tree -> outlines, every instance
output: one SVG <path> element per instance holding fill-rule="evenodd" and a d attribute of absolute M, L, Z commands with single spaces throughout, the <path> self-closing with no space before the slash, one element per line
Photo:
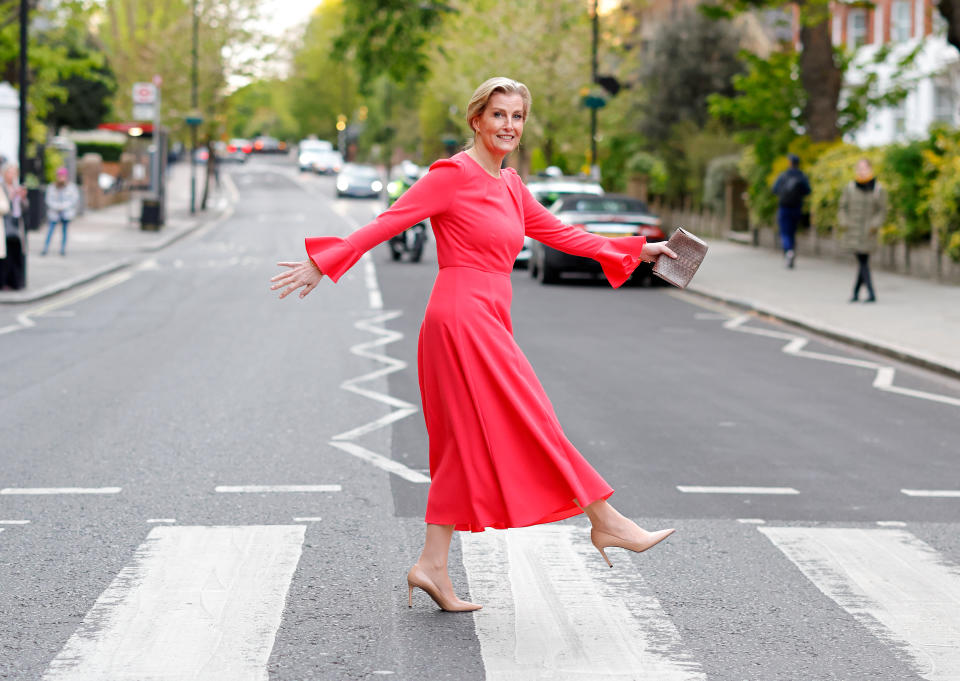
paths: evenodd
<path fill-rule="evenodd" d="M 801 53 L 799 53 L 798 70 L 799 79 L 806 92 L 803 111 L 804 126 L 809 137 L 816 142 L 830 141 L 839 138 L 841 133 L 838 121 L 838 107 L 843 78 L 843 72 L 831 40 L 830 29 L 830 0 L 801 0 L 794 3 L 799 11 Z M 712 18 L 728 18 L 739 12 L 780 7 L 789 4 L 783 0 L 722 0 L 718 5 L 703 6 L 702 11 Z"/>
<path fill-rule="evenodd" d="M 640 113 L 639 131 L 650 140 L 667 139 L 676 123 L 687 122 L 701 130 L 710 118 L 707 102 L 709 96 L 715 94 L 731 96 L 734 92 L 732 80 L 745 69 L 740 56 L 740 33 L 727 21 L 711 20 L 693 8 L 677 13 L 677 17 L 662 26 L 644 56 L 634 79 L 644 90 Z"/>

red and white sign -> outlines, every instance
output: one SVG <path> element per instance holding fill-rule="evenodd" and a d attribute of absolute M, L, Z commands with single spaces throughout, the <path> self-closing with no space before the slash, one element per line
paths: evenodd
<path fill-rule="evenodd" d="M 150 105 L 155 104 L 157 95 L 157 88 L 154 83 L 146 82 L 142 82 L 133 84 L 132 94 L 133 104 L 146 104 Z"/>

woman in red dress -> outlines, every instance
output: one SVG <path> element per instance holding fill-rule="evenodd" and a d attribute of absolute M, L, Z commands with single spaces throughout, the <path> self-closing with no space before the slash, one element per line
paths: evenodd
<path fill-rule="evenodd" d="M 647 532 L 617 512 L 606 500 L 614 492 L 565 437 L 551 405 L 531 367 L 514 341 L 510 315 L 512 266 L 525 234 L 561 251 L 597 259 L 614 288 L 625 282 L 641 260 L 652 261 L 659 255 L 677 257 L 663 243 L 646 243 L 644 237 L 604 238 L 560 222 L 534 199 L 513 168 L 501 168 L 503 158 L 517 147 L 531 106 L 530 94 L 524 84 L 505 78 L 491 78 L 477 89 L 468 106 L 467 121 L 474 132 L 474 143 L 465 151 L 431 165 L 430 171 L 377 219 L 344 239 L 333 237 L 306 238 L 307 261 L 277 263 L 288 269 L 271 280 L 282 298 L 301 288 L 300 298 L 311 292 L 325 275 L 336 281 L 368 250 L 429 216 L 437 243 L 439 272 L 424 315 L 418 346 L 418 375 L 428 436 L 431 481 L 425 518 L 427 525 L 424 549 L 407 577 L 411 600 L 414 587 L 421 588 L 445 611 L 469 611 L 482 607 L 457 598 L 447 572 L 447 558 L 453 530 L 503 529 L 552 522 L 585 512 L 592 523 L 591 540 L 609 565 L 604 548 L 615 546 L 639 552 L 648 549 L 674 531 Z"/>

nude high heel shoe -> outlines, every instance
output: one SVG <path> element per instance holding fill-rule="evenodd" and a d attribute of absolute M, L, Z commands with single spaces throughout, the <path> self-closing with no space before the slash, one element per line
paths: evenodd
<path fill-rule="evenodd" d="M 643 536 L 636 540 L 627 540 L 604 531 L 591 528 L 591 540 L 608 565 L 612 569 L 612 564 L 605 552 L 605 548 L 614 547 L 624 548 L 639 553 L 647 550 L 668 537 L 676 530 L 672 528 L 653 532 L 642 530 Z"/>
<path fill-rule="evenodd" d="M 420 588 L 443 610 L 449 612 L 467 612 L 482 609 L 481 605 L 463 601 L 456 597 L 452 600 L 448 599 L 441 594 L 440 590 L 432 580 L 415 564 L 408 573 L 407 577 L 408 591 L 408 607 L 412 607 L 413 588 Z"/>

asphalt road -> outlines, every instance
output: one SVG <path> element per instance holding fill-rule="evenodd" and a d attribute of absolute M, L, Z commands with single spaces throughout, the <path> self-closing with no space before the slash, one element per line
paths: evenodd
<path fill-rule="evenodd" d="M 326 282 L 306 299 L 277 301 L 267 285 L 277 259 L 301 259 L 304 234 L 345 235 L 374 215 L 375 202 L 333 198 L 333 179 L 302 174 L 281 159 L 257 160 L 230 172 L 241 196 L 233 214 L 115 277 L 44 304 L 32 327 L 0 336 L 0 679 L 253 679 L 368 679 L 960 679 L 960 498 L 911 496 L 900 490 L 960 490 L 957 407 L 873 388 L 876 371 L 848 364 L 869 354 L 728 309 L 663 287 L 612 289 L 589 279 L 542 287 L 521 270 L 514 273 L 514 328 L 571 439 L 615 488 L 612 504 L 647 527 L 676 526 L 678 534 L 646 555 L 611 549 L 612 572 L 592 549 L 583 519 L 530 530 L 485 533 L 454 542 L 451 573 L 460 592 L 486 603 L 477 616 L 441 614 L 420 592 L 408 610 L 403 576 L 420 548 L 426 483 L 426 434 L 418 411 L 380 428 L 353 431 L 419 400 L 415 365 L 417 329 L 437 267 L 432 247 L 420 264 L 394 263 L 383 245 L 338 284 Z M 898 365 L 897 386 L 960 397 L 960 383 Z M 803 335 L 819 359 L 785 354 L 784 340 L 743 330 Z M 218 491 L 231 486 L 322 485 L 324 491 Z M 780 493 L 680 491 L 715 486 L 777 489 Z M 0 307 L 0 328 L 25 310 Z M 394 406 L 343 387 L 373 391 Z M 370 359 L 381 352 L 402 363 Z"/>

